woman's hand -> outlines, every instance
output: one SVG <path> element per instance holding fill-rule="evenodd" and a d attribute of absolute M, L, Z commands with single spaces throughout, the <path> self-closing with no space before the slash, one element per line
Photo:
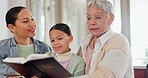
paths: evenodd
<path fill-rule="evenodd" d="M 7 78 L 26 78 L 23 76 L 7 76 Z"/>

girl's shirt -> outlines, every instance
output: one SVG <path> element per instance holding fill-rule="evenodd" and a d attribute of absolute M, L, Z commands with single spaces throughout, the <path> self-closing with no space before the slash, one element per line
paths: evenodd
<path fill-rule="evenodd" d="M 62 54 L 55 53 L 54 57 L 66 70 L 67 68 L 67 67 L 72 57 L 72 54 L 69 50 L 69 52 Z"/>
<path fill-rule="evenodd" d="M 67 54 L 63 53 L 65 54 L 59 54 L 61 55 L 54 53 L 56 52 L 49 52 L 45 54 L 49 55 L 49 57 L 53 57 L 57 60 L 58 60 L 59 63 L 65 68 L 66 68 L 66 70 L 70 72 L 72 76 L 73 74 L 74 77 L 79 76 L 85 75 L 84 74 L 85 62 L 84 61 L 81 57 L 76 54 L 74 54 L 74 53 L 70 51 L 71 52 L 65 53 Z M 56 59 L 55 57 L 56 55 Z"/>

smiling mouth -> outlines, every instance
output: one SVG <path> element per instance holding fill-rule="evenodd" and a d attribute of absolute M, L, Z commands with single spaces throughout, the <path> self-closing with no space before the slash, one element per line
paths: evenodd
<path fill-rule="evenodd" d="M 35 29 L 33 28 L 28 30 L 33 33 L 35 32 Z"/>
<path fill-rule="evenodd" d="M 54 47 L 55 50 L 58 51 L 60 50 L 60 47 Z"/>

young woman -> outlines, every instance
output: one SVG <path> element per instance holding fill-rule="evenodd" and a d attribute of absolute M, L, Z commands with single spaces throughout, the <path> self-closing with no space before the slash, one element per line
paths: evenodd
<path fill-rule="evenodd" d="M 25 57 L 25 58 L 29 55 L 34 53 L 41 54 L 51 51 L 50 45 L 49 47 L 46 43 L 40 41 L 33 38 L 35 34 L 36 26 L 36 24 L 32 14 L 28 9 L 22 6 L 17 6 L 12 8 L 6 13 L 6 23 L 8 28 L 12 33 L 14 36 L 10 38 L 6 39 L 0 41 L 0 77 L 3 78 L 7 77 L 8 78 L 17 78 L 17 76 L 10 76 L 12 75 L 16 75 L 17 72 L 12 69 L 4 64 L 3 65 L 2 60 L 8 57 Z"/>

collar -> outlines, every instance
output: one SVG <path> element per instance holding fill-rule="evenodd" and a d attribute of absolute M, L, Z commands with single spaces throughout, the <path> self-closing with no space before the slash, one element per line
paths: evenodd
<path fill-rule="evenodd" d="M 10 46 L 15 47 L 17 46 L 17 44 L 14 37 L 12 37 L 11 40 Z M 37 41 L 36 40 L 35 41 L 32 37 L 31 39 L 33 40 L 33 43 Z"/>
<path fill-rule="evenodd" d="M 14 37 L 11 38 L 10 46 L 12 47 L 16 47 L 17 45 Z"/>
<path fill-rule="evenodd" d="M 100 42 L 102 44 L 106 43 L 108 40 L 114 36 L 114 31 L 113 33 L 112 29 L 110 29 L 100 37 L 97 39 L 97 42 Z"/>
<path fill-rule="evenodd" d="M 56 56 L 57 60 L 62 61 L 63 61 L 71 59 L 72 55 L 72 52 L 71 51 L 61 54 L 56 53 Z"/>

